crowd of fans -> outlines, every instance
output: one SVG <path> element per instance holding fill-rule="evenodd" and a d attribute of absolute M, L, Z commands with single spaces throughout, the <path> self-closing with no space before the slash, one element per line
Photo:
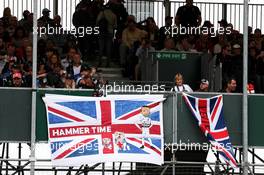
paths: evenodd
<path fill-rule="evenodd" d="M 81 36 L 69 34 L 49 34 L 38 36 L 37 77 L 38 87 L 71 88 L 91 88 L 93 89 L 106 82 L 101 78 L 97 68 L 102 66 L 109 67 L 111 62 L 117 62 L 124 70 L 123 74 L 132 80 L 142 80 L 141 71 L 144 67 L 143 63 L 147 58 L 148 51 L 160 50 L 165 51 L 177 51 L 200 52 L 211 54 L 216 60 L 215 66 L 222 66 L 223 85 L 227 85 L 222 89 L 226 89 L 231 80 L 236 80 L 236 92 L 242 92 L 242 67 L 243 59 L 242 54 L 243 38 L 239 31 L 234 30 L 232 25 L 225 20 L 219 21 L 219 26 L 223 28 L 223 32 L 214 28 L 210 21 L 206 21 L 201 25 L 201 11 L 193 4 L 192 0 L 186 0 L 186 5 L 179 8 L 175 17 L 165 16 L 165 25 L 159 28 L 152 16 L 143 21 L 137 22 L 134 16 L 127 13 L 123 0 L 110 0 L 104 5 L 104 0 L 82 0 L 76 7 L 73 17 L 73 24 L 77 29 L 81 27 L 90 27 L 95 28 L 98 26 L 99 34 L 92 33 Z M 23 19 L 18 21 L 17 17 L 13 16 L 9 7 L 4 9 L 3 16 L 0 20 L 0 86 L 9 87 L 31 87 L 32 69 L 32 48 L 33 14 L 26 10 L 23 13 Z M 253 32 L 251 27 L 249 27 L 249 45 L 248 68 L 249 81 L 257 93 L 264 93 L 264 44 L 261 30 L 257 29 Z M 50 16 L 50 10 L 46 8 L 42 10 L 42 15 L 38 20 L 38 25 L 39 29 L 45 27 L 62 28 L 61 22 L 61 18 L 58 14 L 52 19 Z M 181 34 L 174 31 L 182 27 L 200 27 L 207 29 L 208 33 L 195 33 Z M 97 63 L 93 65 L 89 64 L 96 57 Z M 105 58 L 107 60 L 106 65 L 102 65 Z M 203 81 L 209 85 L 208 79 Z"/>

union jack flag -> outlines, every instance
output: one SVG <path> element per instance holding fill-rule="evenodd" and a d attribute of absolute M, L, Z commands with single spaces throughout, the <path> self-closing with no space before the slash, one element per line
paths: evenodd
<path fill-rule="evenodd" d="M 197 98 L 184 93 L 183 92 L 183 97 L 186 103 L 190 109 L 198 123 L 199 126 L 201 130 L 209 141 L 214 149 L 218 151 L 219 155 L 230 165 L 234 168 L 238 167 L 237 166 L 237 162 L 235 158 L 231 142 L 230 141 L 229 134 L 224 120 L 222 107 L 223 109 L 223 96 L 221 95 L 210 98 L 205 99 L 203 98 Z"/>
<path fill-rule="evenodd" d="M 78 166 L 82 164 L 105 162 L 143 162 L 156 164 L 160 165 L 164 163 L 163 156 L 163 142 L 162 109 L 162 103 L 163 97 L 159 95 L 125 95 L 102 97 L 84 97 L 74 96 L 52 95 L 47 94 L 43 99 L 46 106 L 48 126 L 48 134 L 51 148 L 52 166 Z M 142 108 L 143 106 L 148 108 L 150 112 L 148 117 L 150 118 L 151 124 L 148 129 L 148 139 L 142 138 L 142 124 L 138 122 L 142 116 Z"/>

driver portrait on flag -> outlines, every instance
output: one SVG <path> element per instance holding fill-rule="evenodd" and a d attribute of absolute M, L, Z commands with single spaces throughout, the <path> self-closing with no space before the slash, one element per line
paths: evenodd
<path fill-rule="evenodd" d="M 142 106 L 141 109 L 141 113 L 139 121 L 137 124 L 137 127 L 141 129 L 142 133 L 142 144 L 140 148 L 143 149 L 145 146 L 145 139 L 147 139 L 148 140 L 150 145 L 152 145 L 152 142 L 150 138 L 149 129 L 150 129 L 152 125 L 151 123 L 150 112 L 150 108 L 147 106 Z"/>

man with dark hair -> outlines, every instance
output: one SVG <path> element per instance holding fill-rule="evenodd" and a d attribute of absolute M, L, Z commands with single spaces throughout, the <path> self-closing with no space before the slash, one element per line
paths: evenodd
<path fill-rule="evenodd" d="M 231 93 L 235 93 L 236 91 L 237 84 L 236 79 L 232 77 L 233 78 L 228 79 L 227 83 L 224 89 L 219 92 Z"/>
<path fill-rule="evenodd" d="M 201 17 L 201 13 L 198 7 L 194 6 L 193 4 L 193 0 L 186 0 L 186 5 L 179 7 L 178 11 L 177 11 L 175 19 L 175 23 L 177 26 L 192 27 L 196 27 L 201 25 L 201 21 L 202 21 Z"/>

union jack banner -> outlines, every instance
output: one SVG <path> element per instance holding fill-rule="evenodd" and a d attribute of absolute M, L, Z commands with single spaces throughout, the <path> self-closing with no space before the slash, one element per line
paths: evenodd
<path fill-rule="evenodd" d="M 163 95 L 110 95 L 106 97 L 89 97 L 71 96 L 46 94 L 43 100 L 46 106 L 48 127 L 48 133 L 51 150 L 52 166 L 79 166 L 83 164 L 106 162 L 137 162 L 150 163 L 160 165 L 164 163 L 163 140 Z"/>
<path fill-rule="evenodd" d="M 234 168 L 238 167 L 237 166 L 237 162 L 235 158 L 232 145 L 230 141 L 229 134 L 224 120 L 223 113 L 223 96 L 221 95 L 210 98 L 197 98 L 184 93 L 183 92 L 183 97 L 186 103 L 190 109 L 198 123 L 201 130 L 205 135 L 209 142 L 211 143 L 213 150 L 216 150 L 219 154 L 225 161 L 227 163 Z"/>

